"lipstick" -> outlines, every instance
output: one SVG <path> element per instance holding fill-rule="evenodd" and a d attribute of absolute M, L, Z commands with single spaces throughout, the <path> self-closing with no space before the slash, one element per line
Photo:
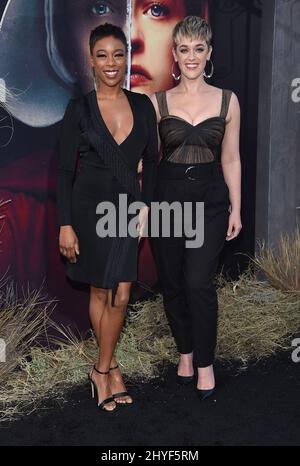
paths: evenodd
<path fill-rule="evenodd" d="M 132 65 L 131 68 L 131 80 L 130 78 L 131 83 L 131 87 L 134 87 L 139 86 L 144 84 L 152 79 L 148 72 L 141 66 L 139 65 Z"/>

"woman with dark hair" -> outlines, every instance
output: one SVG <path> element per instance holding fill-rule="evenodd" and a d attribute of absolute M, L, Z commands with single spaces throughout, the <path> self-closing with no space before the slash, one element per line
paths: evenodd
<path fill-rule="evenodd" d="M 177 374 L 179 383 L 190 383 L 194 378 L 194 365 L 197 369 L 197 386 L 199 398 L 204 399 L 213 394 L 215 385 L 213 365 L 217 333 L 217 318 L 218 304 L 214 280 L 217 268 L 219 255 L 226 241 L 230 241 L 238 235 L 241 229 L 240 208 L 240 182 L 241 174 L 239 148 L 240 111 L 238 99 L 232 91 L 211 86 L 203 79 L 213 76 L 213 65 L 211 58 L 212 48 L 211 44 L 212 34 L 210 26 L 204 19 L 194 16 L 189 16 L 175 26 L 173 33 L 173 55 L 181 74 L 175 75 L 180 84 L 172 89 L 154 94 L 152 100 L 156 109 L 162 148 L 162 161 L 159 166 L 155 197 L 157 201 L 179 202 L 184 207 L 185 202 L 192 203 L 194 216 L 193 222 L 197 213 L 196 203 L 204 203 L 204 218 L 200 219 L 204 228 L 204 240 L 201 247 L 186 247 L 186 236 L 177 237 L 174 233 L 174 220 L 170 237 L 152 238 L 163 295 L 165 309 L 180 355 L 180 360 Z M 221 168 L 217 159 L 218 149 L 221 149 Z M 210 73 L 204 71 L 208 62 L 210 67 Z"/>
<path fill-rule="evenodd" d="M 57 191 L 60 229 L 59 242 L 60 252 L 68 259 L 67 274 L 70 279 L 90 284 L 90 318 L 100 349 L 99 359 L 89 375 L 93 391 L 97 389 L 99 406 L 108 411 L 114 410 L 117 403 L 132 403 L 132 399 L 126 391 L 114 353 L 122 327 L 129 298 L 131 285 L 137 278 L 137 261 L 138 237 L 142 236 L 154 188 L 157 158 L 157 137 L 155 112 L 150 100 L 146 95 L 136 94 L 122 88 L 127 64 L 127 44 L 125 34 L 119 27 L 105 23 L 93 30 L 90 36 L 90 52 L 96 89 L 81 97 L 70 101 L 64 116 L 61 136 Z M 125 213 L 118 209 L 120 195 L 127 195 L 129 202 L 140 200 L 146 205 L 139 210 L 138 235 L 134 236 L 125 235 L 116 227 L 116 233 L 98 236 L 99 203 L 110 201 L 120 215 Z M 143 179 L 141 194 L 137 178 L 137 166 L 139 158 L 143 158 Z M 80 168 L 73 185 L 77 151 L 80 155 Z M 127 226 L 130 219 L 126 210 Z"/>
<path fill-rule="evenodd" d="M 52 65 L 62 79 L 68 84 L 74 84 L 82 89 L 87 89 L 90 82 L 90 77 L 85 48 L 89 32 L 94 26 L 106 22 L 112 23 L 119 26 L 130 36 L 131 56 L 130 82 L 128 83 L 134 91 L 142 92 L 149 95 L 155 92 L 173 87 L 174 81 L 170 72 L 172 64 L 172 43 L 171 34 L 176 23 L 191 14 L 198 15 L 208 20 L 208 0 L 165 0 L 161 2 L 148 0 L 131 0 L 129 9 L 126 0 L 79 0 L 75 2 L 71 0 L 46 0 L 48 43 L 48 50 Z M 66 32 L 70 37 L 69 41 L 65 40 Z"/>

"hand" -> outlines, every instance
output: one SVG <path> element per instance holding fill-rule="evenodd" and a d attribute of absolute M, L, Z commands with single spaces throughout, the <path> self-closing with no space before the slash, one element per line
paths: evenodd
<path fill-rule="evenodd" d="M 232 211 L 229 217 L 228 227 L 227 232 L 226 241 L 229 241 L 233 239 L 238 236 L 242 227 L 241 221 L 240 212 L 238 212 Z"/>
<path fill-rule="evenodd" d="M 78 256 L 80 253 L 79 248 L 79 244 L 78 239 L 71 225 L 60 226 L 59 245 L 60 253 L 65 257 L 72 263 L 77 263 L 76 253 Z"/>
<path fill-rule="evenodd" d="M 147 220 L 149 209 L 148 205 L 144 207 L 142 207 L 139 213 L 139 221 L 137 227 L 137 228 L 139 235 L 138 242 L 144 236 L 145 230 L 147 224 Z"/>

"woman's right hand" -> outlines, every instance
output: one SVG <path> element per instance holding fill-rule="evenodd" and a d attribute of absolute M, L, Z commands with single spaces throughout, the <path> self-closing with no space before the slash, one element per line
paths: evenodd
<path fill-rule="evenodd" d="M 65 225 L 60 227 L 59 241 L 59 245 L 60 253 L 65 257 L 72 263 L 77 263 L 76 253 L 78 256 L 80 253 L 79 248 L 79 244 L 78 239 L 71 225 Z"/>

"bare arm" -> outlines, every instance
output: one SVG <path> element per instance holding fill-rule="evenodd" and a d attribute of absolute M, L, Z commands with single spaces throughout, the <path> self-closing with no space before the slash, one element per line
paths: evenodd
<path fill-rule="evenodd" d="M 225 134 L 223 140 L 221 154 L 221 163 L 225 181 L 229 189 L 229 195 L 231 206 L 231 213 L 227 235 L 227 240 L 232 239 L 238 235 L 242 227 L 240 218 L 241 202 L 241 165 L 239 148 L 240 132 L 240 108 L 237 96 L 232 92 L 227 118 Z"/>

